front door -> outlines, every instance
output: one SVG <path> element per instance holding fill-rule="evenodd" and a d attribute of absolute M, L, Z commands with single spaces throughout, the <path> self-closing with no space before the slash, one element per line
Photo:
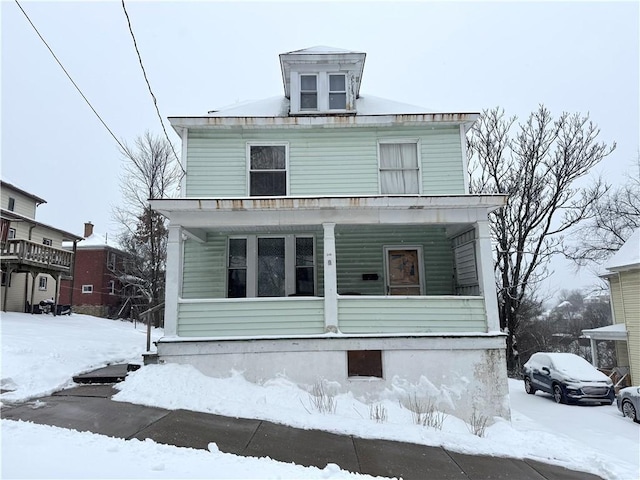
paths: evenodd
<path fill-rule="evenodd" d="M 422 253 L 419 247 L 401 248 L 385 247 L 387 272 L 386 279 L 386 290 L 388 295 L 423 295 L 422 267 Z"/>

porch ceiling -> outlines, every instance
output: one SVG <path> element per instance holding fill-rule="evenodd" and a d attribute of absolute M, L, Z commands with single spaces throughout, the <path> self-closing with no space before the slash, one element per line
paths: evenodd
<path fill-rule="evenodd" d="M 170 219 L 171 224 L 195 228 L 242 228 L 260 226 L 266 227 L 305 226 L 326 223 L 357 225 L 396 224 L 463 224 L 486 220 L 489 212 L 505 205 L 507 196 L 503 195 L 461 195 L 457 196 L 397 196 L 337 197 L 283 197 L 269 198 L 253 197 L 231 198 L 191 198 L 150 200 L 151 207 Z"/>

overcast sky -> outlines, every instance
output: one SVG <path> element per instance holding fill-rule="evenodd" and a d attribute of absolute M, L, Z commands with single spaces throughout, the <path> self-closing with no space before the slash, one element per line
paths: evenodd
<path fill-rule="evenodd" d="M 523 120 L 543 102 L 557 117 L 562 111 L 588 113 L 601 129 L 601 141 L 618 143 L 616 151 L 595 169 L 612 183 L 619 183 L 632 166 L 639 147 L 639 2 L 537 2 L 286 2 L 126 2 L 127 8 L 147 73 L 172 142 L 180 149 L 179 138 L 165 120 L 169 116 L 203 115 L 213 109 L 246 100 L 259 99 L 283 94 L 278 54 L 318 45 L 367 52 L 361 92 L 445 112 L 477 112 L 498 106 Z M 48 203 L 38 207 L 38 220 L 81 235 L 84 221 L 93 221 L 96 231 L 116 235 L 119 229 L 112 219 L 112 208 L 120 203 L 119 174 L 122 164 L 117 143 L 80 96 L 13 0 L 2 2 L 2 178 L 45 199 Z M 146 130 L 160 134 L 162 130 L 136 56 L 121 2 L 24 2 L 20 4 L 90 102 L 118 139 L 131 143 Z M 576 283 L 587 283 L 582 274 Z"/>

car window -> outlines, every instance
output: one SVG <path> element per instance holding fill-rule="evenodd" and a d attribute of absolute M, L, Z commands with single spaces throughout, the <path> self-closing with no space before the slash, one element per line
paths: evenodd
<path fill-rule="evenodd" d="M 536 361 L 542 368 L 542 366 L 551 367 L 551 361 L 548 356 L 544 355 L 539 355 L 536 357 Z"/>

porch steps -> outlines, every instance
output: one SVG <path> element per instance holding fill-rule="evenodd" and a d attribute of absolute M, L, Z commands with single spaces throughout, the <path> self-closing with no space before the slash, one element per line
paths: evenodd
<path fill-rule="evenodd" d="M 140 368 L 140 365 L 134 364 L 114 364 L 85 373 L 74 376 L 72 380 L 76 383 L 85 384 L 112 384 L 120 382 L 124 380 L 128 372 L 134 371 Z"/>

